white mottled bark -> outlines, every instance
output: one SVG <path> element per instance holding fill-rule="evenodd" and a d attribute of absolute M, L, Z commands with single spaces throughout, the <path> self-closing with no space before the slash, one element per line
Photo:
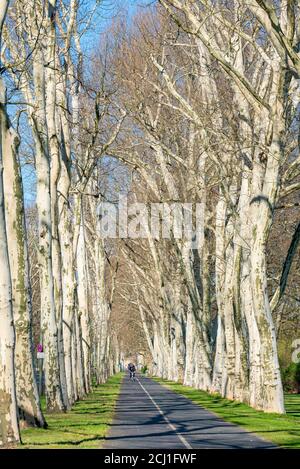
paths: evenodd
<path fill-rule="evenodd" d="M 62 281 L 62 311 L 63 333 L 63 339 L 66 381 L 69 404 L 72 405 L 76 400 L 74 388 L 74 383 L 72 357 L 72 346 L 73 322 L 75 311 L 75 292 L 76 288 L 75 267 L 73 253 L 73 229 L 71 208 L 69 200 L 70 178 L 71 153 L 70 146 L 70 135 L 68 122 L 64 114 L 61 117 L 61 144 L 62 152 L 60 178 L 59 177 L 58 188 L 60 195 L 58 202 L 59 221 L 58 230 L 61 253 Z M 61 104 L 65 104 L 64 98 Z M 60 99 L 63 94 L 59 94 Z"/>
<path fill-rule="evenodd" d="M 91 370 L 90 372 L 91 359 L 90 315 L 89 315 L 87 297 L 88 293 L 87 278 L 87 268 L 86 245 L 83 213 L 83 209 L 82 207 L 80 227 L 77 249 L 77 280 L 78 286 L 77 290 L 78 300 L 78 312 L 81 320 L 82 336 L 83 369 L 85 393 L 90 392 L 91 380 Z"/>
<path fill-rule="evenodd" d="M 50 0 L 48 6 L 46 32 L 47 32 L 46 47 L 45 89 L 46 120 L 48 132 L 48 143 L 50 163 L 50 185 L 51 207 L 51 221 L 52 265 L 55 311 L 56 315 L 58 342 L 58 353 L 60 380 L 62 397 L 64 406 L 69 409 L 70 405 L 68 398 L 65 367 L 63 339 L 62 296 L 62 266 L 60 240 L 58 232 L 58 198 L 57 187 L 60 174 L 61 160 L 57 130 L 57 126 L 58 115 L 56 101 L 56 96 L 57 82 L 62 77 L 58 77 L 56 71 L 58 64 L 56 60 L 56 32 L 55 28 L 56 8 L 56 0 Z"/>
<path fill-rule="evenodd" d="M 1 127 L 0 138 L 0 263 L 1 267 L 0 272 L 0 319 L 1 323 L 0 332 L 0 445 L 5 445 L 12 442 L 20 441 L 20 436 L 18 422 L 14 358 L 15 336 L 13 321 L 11 276 L 8 253 L 8 248 L 6 227 L 5 220 L 5 205 L 3 181 L 3 152 L 2 131 L 6 124 L 5 87 L 1 77 L 0 80 L 0 123 Z M 2 28 L 5 18 L 8 2 L 6 1 L 0 1 L 0 38 L 1 40 Z"/>
<path fill-rule="evenodd" d="M 227 381 L 225 362 L 225 343 L 224 320 L 224 300 L 223 296 L 225 279 L 225 228 L 226 206 L 226 202 L 222 194 L 220 194 L 216 209 L 216 226 L 215 230 L 216 244 L 215 251 L 216 255 L 215 259 L 216 285 L 216 300 L 218 309 L 217 326 L 217 332 L 215 350 L 212 385 L 211 390 L 224 395 L 225 389 L 224 391 L 223 383 Z"/>
<path fill-rule="evenodd" d="M 47 149 L 47 142 L 44 138 L 44 130 L 46 126 L 45 89 L 45 81 L 43 59 L 41 54 L 36 55 L 33 68 L 36 97 L 36 105 L 37 109 L 32 117 L 36 151 L 37 191 L 37 196 L 39 245 L 38 256 L 40 276 L 41 303 L 43 343 L 45 351 L 45 382 L 47 406 L 48 410 L 60 410 L 64 409 L 61 388 L 59 363 L 58 332 L 56 317 L 54 290 L 52 258 L 52 231 L 51 208 L 50 181 L 50 161 Z"/>
<path fill-rule="evenodd" d="M 11 269 L 14 322 L 16 334 L 15 359 L 17 399 L 19 410 L 19 418 L 23 425 L 45 427 L 45 421 L 41 409 L 36 380 L 34 372 L 31 322 L 32 316 L 31 293 L 29 278 L 29 270 L 23 195 L 23 190 L 18 152 L 19 138 L 11 126 L 8 118 L 2 122 L 2 138 L 4 171 L 5 211 L 10 265 Z"/>

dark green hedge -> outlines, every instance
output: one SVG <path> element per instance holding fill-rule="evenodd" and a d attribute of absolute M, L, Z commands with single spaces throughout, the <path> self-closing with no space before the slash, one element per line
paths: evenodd
<path fill-rule="evenodd" d="M 292 363 L 287 367 L 282 370 L 282 378 L 284 390 L 285 392 L 300 393 L 300 362 L 298 363 Z"/>

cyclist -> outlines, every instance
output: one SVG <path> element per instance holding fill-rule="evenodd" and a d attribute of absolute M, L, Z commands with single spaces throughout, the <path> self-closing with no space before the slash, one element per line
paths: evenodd
<path fill-rule="evenodd" d="M 128 365 L 129 375 L 130 373 L 130 378 L 131 380 L 135 380 L 135 373 L 136 369 L 134 364 L 133 363 L 129 363 Z"/>

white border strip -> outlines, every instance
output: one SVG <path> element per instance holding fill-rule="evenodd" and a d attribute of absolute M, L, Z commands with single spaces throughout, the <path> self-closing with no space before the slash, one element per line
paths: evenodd
<path fill-rule="evenodd" d="M 160 408 L 158 404 L 155 401 L 147 390 L 141 383 L 139 379 L 137 377 L 137 380 L 144 391 L 150 399 L 157 409 L 160 414 L 161 414 L 169 426 L 175 433 L 187 449 L 193 449 L 192 447 L 183 436 L 179 433 L 178 432 L 176 428 L 170 421 L 168 418 Z"/>

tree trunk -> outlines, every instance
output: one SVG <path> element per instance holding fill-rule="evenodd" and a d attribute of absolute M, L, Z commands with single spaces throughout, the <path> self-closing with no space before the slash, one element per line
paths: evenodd
<path fill-rule="evenodd" d="M 39 53 L 35 60 L 33 69 L 37 101 L 37 109 L 32 116 L 36 150 L 37 192 L 38 225 L 39 241 L 38 259 L 40 272 L 41 310 L 41 321 L 42 325 L 43 341 L 45 352 L 45 382 L 47 409 L 51 411 L 65 410 L 63 402 L 61 388 L 59 362 L 58 335 L 55 306 L 52 260 L 52 231 L 51 208 L 50 181 L 50 162 L 47 147 L 47 142 L 43 137 L 46 126 L 45 111 L 45 101 L 44 94 L 45 90 L 43 58 Z"/>
<path fill-rule="evenodd" d="M 215 233 L 216 241 L 215 254 L 216 252 L 215 261 L 216 289 L 216 299 L 218 311 L 217 322 L 217 328 L 215 348 L 212 385 L 211 390 L 224 395 L 223 382 L 227 381 L 225 362 L 225 342 L 224 319 L 224 299 L 223 295 L 224 291 L 225 275 L 225 229 L 226 207 L 226 201 L 220 192 L 216 210 L 216 224 Z"/>
<path fill-rule="evenodd" d="M 19 417 L 22 425 L 26 425 L 42 427 L 46 426 L 44 418 L 42 414 L 34 370 L 32 335 L 32 315 L 31 292 L 29 277 L 28 255 L 26 233 L 22 182 L 18 152 L 19 138 L 6 119 L 2 126 L 2 131 L 4 174 L 3 173 L 5 196 L 5 208 L 7 233 L 12 282 L 12 294 L 16 337 L 15 358 L 17 398 L 19 410 Z"/>
<path fill-rule="evenodd" d="M 64 357 L 63 334 L 62 309 L 63 305 L 62 300 L 62 266 L 60 240 L 58 232 L 58 198 L 57 187 L 60 174 L 60 169 L 61 165 L 60 158 L 60 150 L 57 132 L 57 124 L 58 116 L 56 98 L 57 81 L 61 79 L 56 72 L 58 65 L 56 61 L 56 32 L 55 28 L 56 10 L 56 0 L 50 0 L 48 3 L 47 22 L 46 57 L 45 78 L 46 84 L 45 90 L 46 94 L 46 118 L 48 133 L 48 142 L 50 162 L 50 189 L 51 203 L 52 255 L 52 265 L 54 292 L 54 299 L 56 316 L 58 340 L 58 355 L 61 387 L 61 391 L 64 407 L 69 409 L 70 405 L 68 398 Z"/>
<path fill-rule="evenodd" d="M 60 119 L 61 123 L 60 140 L 61 155 L 60 174 L 57 187 L 59 192 L 58 201 L 58 228 L 59 244 L 61 253 L 62 301 L 62 321 L 65 370 L 68 399 L 70 407 L 75 402 L 74 381 L 72 359 L 72 335 L 74 332 L 72 325 L 75 312 L 75 293 L 76 289 L 75 268 L 73 252 L 73 229 L 72 214 L 69 197 L 69 193 L 71 182 L 71 147 L 69 123 L 65 115 L 66 103 L 66 90 L 65 77 L 61 77 L 61 79 L 57 85 L 57 100 L 60 107 Z"/>
<path fill-rule="evenodd" d="M 15 369 L 14 360 L 15 334 L 13 322 L 12 295 L 11 275 L 9 261 L 7 237 L 5 219 L 5 205 L 3 181 L 3 149 L 2 134 L 5 129 L 7 116 L 5 106 L 5 87 L 0 76 L 0 123 L 1 127 L 0 138 L 0 263 L 1 267 L 0 272 L 0 318 L 1 323 L 0 334 L 0 445 L 6 445 L 20 440 L 16 394 Z M 2 27 L 4 20 L 8 2 L 0 2 L 0 33 L 2 33 Z"/>
<path fill-rule="evenodd" d="M 87 282 L 87 260 L 86 256 L 85 233 L 84 227 L 83 206 L 81 208 L 81 217 L 79 237 L 77 247 L 77 262 L 76 260 L 77 267 L 78 289 L 77 288 L 78 296 L 78 310 L 81 321 L 82 337 L 83 368 L 84 382 L 84 387 L 87 394 L 90 390 L 90 366 L 91 360 L 90 351 L 91 347 L 90 330 L 90 321 L 87 298 L 88 291 Z"/>

